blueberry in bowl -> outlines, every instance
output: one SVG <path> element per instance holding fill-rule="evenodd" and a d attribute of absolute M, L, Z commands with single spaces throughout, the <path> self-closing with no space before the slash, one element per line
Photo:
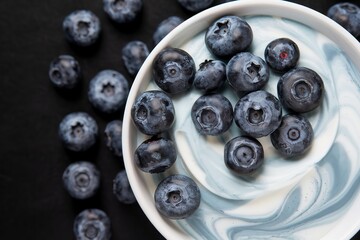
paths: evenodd
<path fill-rule="evenodd" d="M 217 60 L 206 60 L 200 64 L 199 68 L 195 74 L 193 86 L 197 89 L 204 92 L 213 92 L 220 91 L 223 87 L 225 85 L 226 79 L 226 65 L 223 61 Z"/>

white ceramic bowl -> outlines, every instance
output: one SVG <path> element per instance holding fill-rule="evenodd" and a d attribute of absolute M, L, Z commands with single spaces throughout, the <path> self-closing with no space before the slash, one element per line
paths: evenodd
<path fill-rule="evenodd" d="M 360 228 L 360 152 L 358 148 L 360 132 L 360 44 L 348 32 L 324 15 L 303 6 L 284 1 L 252 0 L 242 0 L 220 5 L 202 12 L 184 22 L 160 42 L 145 61 L 134 82 L 127 101 L 123 123 L 123 152 L 126 170 L 133 190 L 140 206 L 153 224 L 167 239 L 346 239 L 350 239 Z M 315 136 L 312 148 L 303 159 L 292 161 L 281 158 L 273 149 L 267 138 L 260 138 L 265 150 L 265 163 L 262 171 L 257 178 L 239 178 L 230 174 L 223 163 L 222 155 L 224 140 L 240 133 L 234 126 L 221 138 L 199 136 L 193 127 L 189 115 L 192 104 L 201 93 L 194 90 L 185 95 L 173 99 L 177 118 L 171 134 L 178 148 L 178 158 L 174 166 L 162 174 L 148 174 L 139 170 L 133 160 L 134 152 L 138 145 L 149 137 L 140 133 L 132 122 L 130 111 L 136 97 L 139 93 L 148 89 L 158 89 L 152 80 L 151 70 L 153 59 L 164 48 L 169 46 L 182 48 L 192 55 L 197 66 L 206 59 L 213 58 L 204 45 L 204 32 L 213 21 L 222 16 L 232 14 L 244 17 L 252 27 L 254 35 L 251 51 L 262 58 L 265 47 L 270 40 L 280 37 L 289 37 L 299 44 L 301 55 L 299 65 L 309 67 L 317 71 L 324 80 L 326 92 L 324 100 L 320 108 L 307 115 L 314 128 Z M 200 187 L 202 199 L 199 209 L 189 218 L 182 220 L 170 220 L 163 217 L 156 211 L 153 195 L 158 182 L 166 176 L 174 173 L 181 173 L 192 177 Z M 280 75 L 272 73 L 266 90 L 276 94 L 276 82 Z M 234 104 L 238 98 L 230 91 L 223 92 Z"/>

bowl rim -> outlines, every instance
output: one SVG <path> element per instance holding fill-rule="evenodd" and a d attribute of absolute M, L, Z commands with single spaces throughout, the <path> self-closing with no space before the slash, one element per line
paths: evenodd
<path fill-rule="evenodd" d="M 304 24 L 313 28 L 321 33 L 337 44 L 346 54 L 359 70 L 360 68 L 360 45 L 357 39 L 336 22 L 319 12 L 305 6 L 295 3 L 279 0 L 240 0 L 221 4 L 205 10 L 191 17 L 183 22 L 158 43 L 150 53 L 138 73 L 133 83 L 128 96 L 123 117 L 123 130 L 122 137 L 123 141 L 131 138 L 132 134 L 130 129 L 135 127 L 131 119 L 131 108 L 134 101 L 143 86 L 142 81 L 151 65 L 156 55 L 167 46 L 176 45 L 176 37 L 181 35 L 187 29 L 195 29 L 200 23 L 205 21 L 209 23 L 208 25 L 216 19 L 225 15 L 236 14 L 240 16 L 248 15 L 267 15 L 290 19 Z M 125 142 L 129 144 L 123 144 L 123 156 L 125 168 L 133 191 L 138 203 L 147 217 L 157 230 L 167 239 L 190 239 L 190 237 L 183 231 L 175 226 L 172 221 L 164 218 L 158 213 L 153 202 L 148 200 L 150 196 L 144 197 L 143 191 L 148 191 L 143 184 L 144 180 L 139 178 L 140 171 L 132 160 L 133 158 L 131 143 Z M 348 239 L 355 235 L 360 227 L 360 220 L 346 224 L 352 226 L 346 234 L 339 228 L 334 228 L 321 239 L 327 239 L 334 235 L 338 236 L 342 235 Z M 196 35 L 199 31 L 194 30 L 192 36 Z M 205 30 L 205 28 L 200 29 Z M 352 50 L 357 49 L 357 51 Z"/>

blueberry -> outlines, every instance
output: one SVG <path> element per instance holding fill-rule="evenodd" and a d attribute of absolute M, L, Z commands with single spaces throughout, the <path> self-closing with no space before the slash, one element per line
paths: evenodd
<path fill-rule="evenodd" d="M 96 121 L 88 114 L 84 112 L 76 112 L 68 114 L 64 117 L 59 126 L 59 136 L 65 147 L 70 150 L 78 152 L 87 150 L 95 144 L 98 133 L 98 127 Z"/>
<path fill-rule="evenodd" d="M 152 173 L 158 173 L 163 172 L 171 167 L 174 163 L 176 161 L 177 155 L 176 147 L 174 143 L 171 139 L 162 137 L 154 136 L 140 144 L 136 150 L 135 149 L 135 154 L 134 158 L 135 162 L 140 169 L 145 172 Z"/>
<path fill-rule="evenodd" d="M 163 38 L 175 28 L 179 25 L 184 21 L 181 17 L 175 16 L 170 16 L 159 23 L 156 29 L 153 34 L 153 40 L 156 46 Z"/>
<path fill-rule="evenodd" d="M 194 78 L 196 72 L 196 68 L 195 63 L 192 57 L 185 51 L 181 49 L 175 48 L 165 48 L 156 56 L 152 65 L 153 74 L 154 80 L 159 87 L 164 91 L 171 94 L 176 94 L 183 93 L 189 90 L 192 86 Z"/>
<path fill-rule="evenodd" d="M 224 157 L 225 165 L 232 171 L 237 174 L 250 174 L 259 169 L 262 165 L 264 161 L 264 152 L 263 148 L 261 144 L 257 139 L 250 137 L 243 136 L 239 136 L 232 139 L 225 144 L 224 153 Z"/>
<path fill-rule="evenodd" d="M 175 175 L 171 175 L 162 180 L 158 185 L 155 191 L 154 197 L 155 201 L 155 205 L 158 211 L 164 216 L 171 219 L 183 219 L 188 217 L 192 215 L 200 205 L 201 198 L 201 194 L 199 189 L 196 183 L 190 178 L 184 175 L 176 174 Z"/>
<path fill-rule="evenodd" d="M 113 113 L 118 111 L 122 109 L 126 102 L 129 91 L 129 87 L 128 82 L 122 74 L 116 71 L 112 70 L 102 70 L 92 78 L 89 84 L 88 98 L 91 104 L 97 109 L 102 112 L 107 113 Z"/>
<path fill-rule="evenodd" d="M 103 9 L 112 20 L 120 24 L 125 24 L 134 21 L 140 13 L 142 9 L 143 5 L 143 0 L 103 0 Z"/>
<path fill-rule="evenodd" d="M 178 1 L 182 7 L 191 12 L 198 12 L 204 10 L 210 6 L 212 4 L 213 0 L 178 0 Z"/>
<path fill-rule="evenodd" d="M 113 192 L 119 202 L 126 204 L 131 204 L 136 202 L 136 199 L 130 185 L 127 175 L 126 170 L 120 170 L 113 181 Z"/>
<path fill-rule="evenodd" d="M 111 236 L 111 223 L 109 218 L 105 212 L 99 209 L 85 209 L 77 215 L 74 221 L 73 231 L 77 240 L 110 240 Z"/>
<path fill-rule="evenodd" d="M 264 56 L 265 54 L 265 59 L 268 65 L 274 70 L 278 72 L 285 72 L 296 66 L 298 61 L 300 57 L 300 52 L 298 47 L 295 42 L 288 38 L 279 38 L 272 41 L 266 46 Z"/>
<path fill-rule="evenodd" d="M 356 38 L 359 39 L 360 37 L 360 8 L 356 5 L 353 3 L 345 2 L 341 2 L 343 3 L 338 3 L 333 5 L 328 9 L 327 16 L 342 26 Z"/>
<path fill-rule="evenodd" d="M 88 10 L 78 10 L 71 13 L 64 18 L 63 24 L 63 28 L 66 37 L 68 41 L 79 46 L 86 47 L 91 45 L 95 43 L 99 37 L 101 29 L 100 21 L 98 17 L 92 12 Z"/>
<path fill-rule="evenodd" d="M 304 154 L 306 150 L 310 147 L 313 139 L 313 131 L 312 127 L 310 123 L 304 116 L 288 114 L 283 117 L 281 124 L 278 129 L 273 132 L 270 136 L 271 141 L 273 145 L 280 153 L 286 157 L 295 157 Z"/>
<path fill-rule="evenodd" d="M 220 89 L 224 84 L 226 80 L 226 64 L 223 62 L 219 60 L 205 60 L 204 62 L 200 64 L 198 71 L 195 73 L 194 82 L 194 87 L 201 91 L 208 92 L 216 91 Z"/>
<path fill-rule="evenodd" d="M 310 111 L 316 108 L 320 105 L 324 92 L 324 85 L 322 80 L 320 76 L 314 71 L 308 68 L 303 67 L 299 67 L 291 70 L 286 73 L 282 76 L 278 82 L 277 88 L 278 94 L 279 99 L 284 107 L 295 112 L 302 113 Z"/>
<path fill-rule="evenodd" d="M 149 51 L 147 46 L 144 42 L 140 41 L 130 41 L 123 47 L 122 52 L 122 59 L 124 62 L 126 68 L 130 75 L 134 76 L 137 74 L 143 63 L 149 54 Z"/>
<path fill-rule="evenodd" d="M 135 124 L 142 133 L 149 135 L 155 135 L 169 130 L 172 126 L 175 120 L 175 111 L 174 106 L 171 99 L 165 92 L 157 90 L 150 90 L 142 93 L 137 97 L 132 107 L 131 111 L 131 115 L 133 120 Z"/>
<path fill-rule="evenodd" d="M 207 30 L 205 37 L 205 42 L 207 47 L 211 53 L 217 57 L 222 58 L 230 58 L 234 55 L 247 49 L 251 45 L 253 38 L 253 33 L 250 25 L 243 19 L 237 16 L 225 16 L 218 19 L 211 24 Z"/>
<path fill-rule="evenodd" d="M 80 66 L 77 60 L 73 57 L 69 55 L 61 55 L 51 61 L 49 69 L 49 77 L 51 82 L 55 87 L 67 89 L 71 89 L 75 88 L 78 84 L 80 80 L 81 76 L 81 71 Z"/>
<path fill-rule="evenodd" d="M 232 57 L 228 63 L 226 69 L 226 73 L 229 84 L 233 87 L 236 92 L 240 94 L 258 90 L 262 89 L 268 81 L 270 76 L 270 72 L 268 67 L 265 61 L 261 58 L 249 52 L 242 52 Z"/>
<path fill-rule="evenodd" d="M 266 136 L 272 133 L 276 129 L 277 129 L 281 122 L 282 110 L 280 102 L 275 96 L 268 92 L 263 90 L 259 90 L 250 93 L 242 97 L 236 104 L 234 110 L 234 118 L 235 122 L 240 129 L 247 135 L 257 138 Z"/>
<path fill-rule="evenodd" d="M 115 156 L 122 157 L 122 121 L 120 120 L 113 120 L 107 124 L 104 132 L 106 140 L 106 144 L 108 148 Z"/>
<path fill-rule="evenodd" d="M 63 181 L 65 188 L 71 197 L 78 199 L 86 199 L 94 196 L 97 191 L 99 187 L 100 181 L 100 173 L 94 164 L 87 162 L 83 161 L 79 161 L 71 164 L 66 168 L 63 174 Z"/>
<path fill-rule="evenodd" d="M 224 96 L 220 94 L 212 93 L 214 94 L 207 94 L 199 97 L 195 102 L 191 110 L 191 117 L 196 129 L 200 134 L 207 135 L 219 135 L 223 133 L 229 129 L 232 123 L 233 119 L 233 109 L 231 104 L 229 100 Z"/>

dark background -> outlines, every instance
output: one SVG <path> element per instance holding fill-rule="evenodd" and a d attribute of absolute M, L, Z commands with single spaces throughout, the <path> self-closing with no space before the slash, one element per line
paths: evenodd
<path fill-rule="evenodd" d="M 105 69 L 114 69 L 124 74 L 131 84 L 133 79 L 126 71 L 121 58 L 121 49 L 130 40 L 140 40 L 146 43 L 149 49 L 153 48 L 152 35 L 160 21 L 172 15 L 189 18 L 192 14 L 183 10 L 176 0 L 144 0 L 144 9 L 138 22 L 126 28 L 113 24 L 102 9 L 102 0 L 39 0 L 35 1 L 23 0 L 0 0 L 0 240 L 19 239 L 55 240 L 74 239 L 72 227 L 74 217 L 81 211 L 87 208 L 98 208 L 104 210 L 109 216 L 112 222 L 113 239 L 163 239 L 143 213 L 138 204 L 126 205 L 119 203 L 112 193 L 112 181 L 118 171 L 124 168 L 122 159 L 114 157 L 105 146 L 103 132 L 108 121 L 115 119 L 122 119 L 122 114 L 107 116 L 101 115 L 90 106 L 87 99 L 87 89 L 89 80 L 99 71 Z M 85 111 L 94 117 L 99 125 L 100 135 L 97 146 L 89 152 L 82 154 L 75 154 L 64 150 L 58 138 L 57 132 L 59 123 L 66 114 L 75 111 Z M 72 46 L 65 41 L 61 25 L 64 17 L 75 9 L 90 9 L 100 18 L 103 30 L 100 41 L 92 49 L 85 51 Z M 79 160 L 87 160 L 96 164 L 102 174 L 100 192 L 92 199 L 83 201 L 73 200 L 64 189 L 62 183 L 62 173 L 69 164 Z M 83 71 L 83 80 L 80 88 L 72 94 L 65 94 L 54 89 L 48 79 L 49 61 L 61 54 L 70 54 L 78 60 Z M 297 2 L 323 13 L 337 1 L 319 0 L 302 0 Z M 213 4 L 220 4 L 219 0 Z"/>

